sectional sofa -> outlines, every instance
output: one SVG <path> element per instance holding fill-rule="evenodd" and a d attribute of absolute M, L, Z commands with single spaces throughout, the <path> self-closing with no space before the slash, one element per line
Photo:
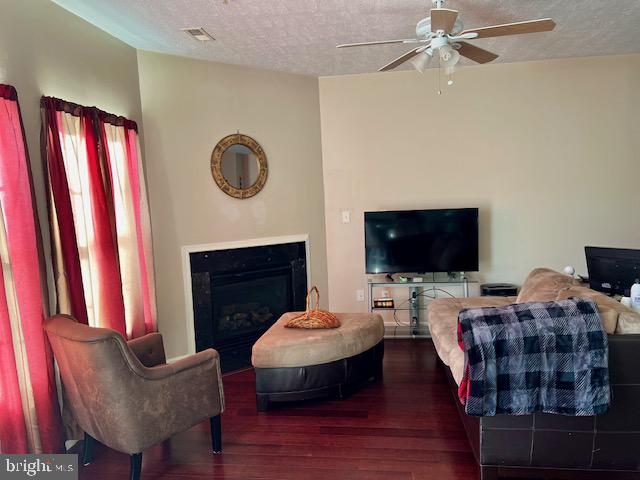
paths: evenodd
<path fill-rule="evenodd" d="M 429 305 L 428 323 L 437 353 L 446 369 L 454 398 L 474 453 L 479 463 L 483 480 L 501 477 L 547 477 L 576 478 L 579 471 L 589 478 L 640 478 L 640 315 L 611 298 L 585 287 L 572 277 L 547 269 L 537 269 L 532 271 L 522 286 L 519 297 L 444 298 L 435 300 Z M 604 415 L 593 417 L 573 417 L 540 413 L 522 416 L 469 417 L 457 398 L 457 388 L 462 378 L 464 367 L 464 354 L 457 343 L 457 325 L 458 313 L 462 308 L 506 305 L 512 303 L 558 300 L 571 297 L 586 297 L 596 301 L 609 341 L 609 364 L 612 398 L 610 410 Z"/>

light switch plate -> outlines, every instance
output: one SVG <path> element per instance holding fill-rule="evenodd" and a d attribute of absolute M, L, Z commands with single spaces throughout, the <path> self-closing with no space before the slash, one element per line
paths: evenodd
<path fill-rule="evenodd" d="M 356 292 L 356 298 L 358 302 L 364 302 L 365 300 L 365 291 L 362 289 L 358 289 Z"/>
<path fill-rule="evenodd" d="M 348 210 L 344 210 L 340 213 L 342 213 L 342 223 L 347 224 L 351 223 L 351 218 L 350 211 Z"/>

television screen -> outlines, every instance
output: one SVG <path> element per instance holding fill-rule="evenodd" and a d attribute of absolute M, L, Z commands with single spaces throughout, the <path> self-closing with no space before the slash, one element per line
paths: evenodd
<path fill-rule="evenodd" d="M 478 208 L 466 208 L 464 209 L 449 209 L 402 211 L 365 212 L 365 248 L 367 273 L 438 272 L 478 271 Z"/>

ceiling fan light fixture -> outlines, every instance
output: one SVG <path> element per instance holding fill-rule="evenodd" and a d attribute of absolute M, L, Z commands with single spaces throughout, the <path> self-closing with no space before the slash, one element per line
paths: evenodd
<path fill-rule="evenodd" d="M 446 63 L 450 63 L 452 61 L 453 57 L 453 49 L 448 45 L 443 45 L 438 49 L 439 57 L 441 64 L 441 66 L 445 66 Z"/>
<path fill-rule="evenodd" d="M 432 51 L 431 54 L 428 50 L 421 53 L 414 58 L 411 62 L 415 69 L 421 73 L 425 73 L 424 72 L 431 61 L 432 57 Z"/>
<path fill-rule="evenodd" d="M 453 49 L 450 45 L 445 45 L 439 48 L 439 52 L 440 66 L 445 69 L 445 73 L 450 76 L 455 70 L 458 63 L 460 59 L 460 55 L 457 50 Z"/>

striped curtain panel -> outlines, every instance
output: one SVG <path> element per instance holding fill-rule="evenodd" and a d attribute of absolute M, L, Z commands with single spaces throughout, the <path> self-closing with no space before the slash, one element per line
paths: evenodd
<path fill-rule="evenodd" d="M 47 307 L 44 266 L 39 229 L 36 216 L 30 167 L 24 138 L 16 92 L 13 87 L 0 84 L 0 337 L 0 453 L 54 453 L 63 451 L 63 440 L 52 355 L 42 327 Z"/>
<path fill-rule="evenodd" d="M 84 107 L 50 97 L 43 97 L 41 101 L 43 160 L 45 164 L 49 203 L 52 249 L 58 313 L 69 313 L 81 322 L 92 326 L 113 328 L 130 340 L 156 330 L 155 288 L 149 214 L 136 122 L 102 112 L 94 107 Z"/>

